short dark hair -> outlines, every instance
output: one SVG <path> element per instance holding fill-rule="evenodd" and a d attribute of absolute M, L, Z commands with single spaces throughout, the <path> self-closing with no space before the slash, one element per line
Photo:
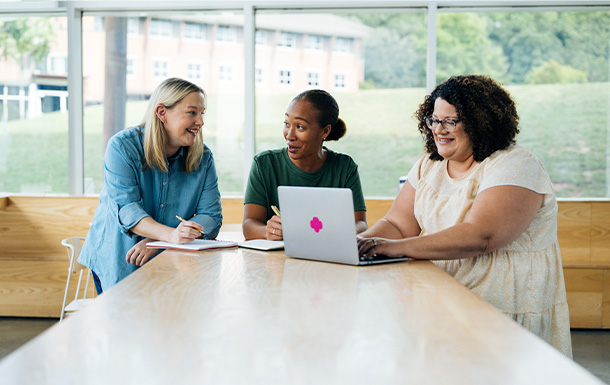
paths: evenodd
<path fill-rule="evenodd" d="M 473 159 L 479 163 L 496 151 L 504 149 L 515 143 L 515 138 L 519 131 L 518 125 L 519 119 L 513 99 L 502 85 L 489 77 L 481 75 L 461 75 L 451 77 L 436 86 L 430 95 L 426 96 L 424 101 L 415 113 L 415 117 L 418 121 L 418 129 L 424 138 L 426 151 L 432 160 L 442 160 L 443 158 L 438 152 L 431 129 L 427 127 L 424 118 L 433 115 L 435 99 L 440 98 L 455 107 L 458 119 L 462 122 L 473 148 Z"/>
<path fill-rule="evenodd" d="M 326 141 L 334 141 L 338 140 L 344 136 L 347 130 L 345 122 L 339 117 L 339 106 L 335 99 L 326 91 L 318 89 L 313 89 L 302 92 L 293 99 L 292 102 L 302 100 L 309 102 L 317 112 L 317 123 L 323 128 L 330 124 L 331 126 L 331 131 L 326 138 Z"/>

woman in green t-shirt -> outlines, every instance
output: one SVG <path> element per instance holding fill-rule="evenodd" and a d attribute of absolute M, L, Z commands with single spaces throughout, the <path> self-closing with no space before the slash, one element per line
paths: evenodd
<path fill-rule="evenodd" d="M 277 187 L 281 185 L 290 186 L 331 187 L 350 188 L 353 194 L 356 228 L 359 233 L 367 229 L 366 209 L 358 172 L 358 167 L 350 156 L 332 151 L 323 146 L 324 141 L 338 140 L 346 134 L 346 124 L 339 116 L 339 108 L 337 102 L 328 92 L 321 90 L 309 90 L 301 93 L 292 100 L 285 113 L 283 133 L 288 147 L 264 151 L 256 155 L 251 168 L 244 201 L 244 217 L 242 227 L 246 239 L 260 239 L 279 240 L 283 239 L 281 218 L 274 213 L 272 206 L 279 206 Z"/>

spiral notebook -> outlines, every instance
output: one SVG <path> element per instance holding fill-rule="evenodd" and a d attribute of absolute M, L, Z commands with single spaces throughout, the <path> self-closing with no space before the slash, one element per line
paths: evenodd
<path fill-rule="evenodd" d="M 160 241 L 156 241 L 147 243 L 147 248 L 154 249 L 171 249 L 189 251 L 194 251 L 211 250 L 236 247 L 239 245 L 235 242 L 214 240 L 209 240 L 197 239 L 191 242 L 183 244 Z"/>

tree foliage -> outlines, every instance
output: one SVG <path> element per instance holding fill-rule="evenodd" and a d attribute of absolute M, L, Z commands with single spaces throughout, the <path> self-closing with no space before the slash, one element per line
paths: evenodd
<path fill-rule="evenodd" d="M 587 12 L 506 12 L 484 13 L 439 13 L 437 21 L 437 82 L 453 75 L 469 73 L 486 74 L 508 84 L 520 84 L 535 81 L 541 81 L 554 83 L 583 81 L 583 77 L 591 82 L 609 81 L 610 33 L 610 12 L 591 11 Z M 362 14 L 352 16 L 374 28 L 374 33 L 365 40 L 365 83 L 376 87 L 391 88 L 425 85 L 426 57 L 426 20 L 423 14 Z"/>
<path fill-rule="evenodd" d="M 0 57 L 5 58 L 10 58 L 16 60 L 22 57 L 23 53 L 27 53 L 37 61 L 42 60 L 49 52 L 51 40 L 54 36 L 53 28 L 49 20 L 42 18 L 19 18 L 14 20 L 0 21 Z"/>

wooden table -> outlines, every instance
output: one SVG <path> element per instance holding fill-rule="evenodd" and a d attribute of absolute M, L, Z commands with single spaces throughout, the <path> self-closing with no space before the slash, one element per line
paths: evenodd
<path fill-rule="evenodd" d="M 282 251 L 268 253 L 243 249 L 197 252 L 166 251 L 95 300 L 92 305 L 51 328 L 0 362 L 0 383 L 21 384 L 271 384 L 603 384 L 592 375 L 484 302 L 430 262 L 418 261 L 363 267 L 338 265 L 287 258 Z"/>

